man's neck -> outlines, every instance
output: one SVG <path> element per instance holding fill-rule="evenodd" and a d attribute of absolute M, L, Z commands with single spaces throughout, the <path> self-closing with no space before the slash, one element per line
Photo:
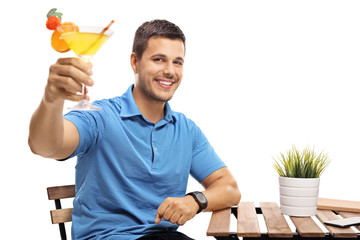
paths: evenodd
<path fill-rule="evenodd" d="M 149 99 L 144 97 L 140 92 L 136 91 L 135 92 L 133 88 L 133 96 L 136 104 L 140 111 L 146 119 L 154 123 L 155 124 L 163 118 L 165 114 L 165 102 L 161 102 L 153 100 L 149 100 Z"/>

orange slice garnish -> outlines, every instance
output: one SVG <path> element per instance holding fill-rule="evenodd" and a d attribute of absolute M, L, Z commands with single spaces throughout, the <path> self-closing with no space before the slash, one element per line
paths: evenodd
<path fill-rule="evenodd" d="M 62 23 L 57 30 L 54 30 L 54 31 L 51 38 L 51 45 L 53 49 L 59 52 L 63 53 L 69 51 L 70 49 L 64 39 L 61 38 L 61 34 L 65 32 L 74 32 L 72 31 L 78 32 L 79 30 L 78 26 L 71 22 L 64 22 L 66 23 Z"/>

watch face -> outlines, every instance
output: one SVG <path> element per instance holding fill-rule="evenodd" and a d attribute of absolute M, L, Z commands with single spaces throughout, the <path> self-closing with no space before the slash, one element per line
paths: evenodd
<path fill-rule="evenodd" d="M 201 203 L 205 203 L 205 196 L 204 198 L 203 194 L 199 193 L 196 195 L 198 199 Z"/>

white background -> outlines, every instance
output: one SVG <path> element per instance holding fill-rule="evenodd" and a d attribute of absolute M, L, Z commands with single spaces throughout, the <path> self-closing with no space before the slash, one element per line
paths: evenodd
<path fill-rule="evenodd" d="M 48 1 L 14 1 L 0 2 L 1 50 L 0 66 L 1 92 L 1 153 L 0 170 L 1 196 L 0 200 L 2 239 L 59 239 L 58 227 L 50 223 L 49 210 L 54 207 L 54 203 L 47 200 L 46 186 L 73 184 L 75 158 L 63 163 L 33 155 L 27 145 L 28 127 L 31 116 L 41 99 L 47 79 L 49 66 L 59 57 L 74 56 L 72 52 L 61 54 L 54 51 L 50 45 L 51 32 L 45 28 L 46 14 L 50 9 L 55 7 L 64 14 L 63 21 L 72 21 L 79 25 L 105 25 L 113 19 L 115 23 L 111 28 L 116 32 L 93 59 L 95 86 L 89 90 L 92 100 L 121 95 L 133 81 L 133 74 L 129 62 L 133 37 L 137 27 L 145 21 L 157 18 L 170 20 L 182 28 L 187 38 L 187 47 L 183 82 L 171 103 L 173 109 L 184 113 L 201 127 L 217 152 L 229 167 L 237 179 L 244 201 L 278 201 L 278 184 L 272 158 L 289 149 L 293 144 L 301 149 L 306 146 L 314 147 L 317 152 L 325 150 L 333 161 L 322 176 L 320 190 L 320 197 L 360 200 L 358 188 L 359 179 L 360 113 L 359 74 L 360 58 L 360 2 L 339 0 L 265 1 L 184 1 Z M 197 239 L 209 239 L 205 235 L 210 214 L 206 213 L 198 216 L 179 229 Z M 191 179 L 188 190 L 201 190 L 201 186 Z"/>

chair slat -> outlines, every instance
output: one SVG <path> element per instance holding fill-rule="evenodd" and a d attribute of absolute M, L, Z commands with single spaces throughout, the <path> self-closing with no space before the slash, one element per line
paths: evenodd
<path fill-rule="evenodd" d="M 64 209 L 51 210 L 50 212 L 51 218 L 53 224 L 63 223 L 67 222 L 71 222 L 72 220 L 72 212 L 73 208 L 66 208 Z"/>
<path fill-rule="evenodd" d="M 231 209 L 232 208 L 226 208 L 226 209 L 215 211 L 212 214 L 207 232 L 207 236 L 229 236 L 230 225 Z"/>
<path fill-rule="evenodd" d="M 322 198 L 318 198 L 318 201 L 317 208 L 323 210 L 345 211 L 352 212 L 359 212 L 360 214 L 360 201 L 354 201 L 346 200 L 334 199 Z"/>
<path fill-rule="evenodd" d="M 240 202 L 238 206 L 237 223 L 237 235 L 241 237 L 260 237 L 261 235 L 260 229 L 256 212 L 254 203 L 252 202 Z"/>
<path fill-rule="evenodd" d="M 352 229 L 350 227 L 346 228 L 341 228 L 330 226 L 324 224 L 324 225 L 329 231 L 332 236 L 336 238 L 355 238 L 357 237 L 357 233 Z M 318 208 L 316 216 L 323 224 L 325 221 L 339 219 L 340 217 L 338 216 L 330 210 L 319 210 Z"/>
<path fill-rule="evenodd" d="M 75 197 L 75 185 L 64 185 L 66 186 L 49 187 L 47 188 L 48 198 L 50 200 L 61 199 L 66 198 L 70 198 Z"/>
<path fill-rule="evenodd" d="M 301 237 L 309 237 L 314 238 L 318 237 L 319 238 L 324 238 L 325 236 L 325 231 L 324 233 L 321 229 L 311 217 L 290 217 Z"/>
<path fill-rule="evenodd" d="M 356 217 L 360 217 L 360 213 L 350 212 L 339 212 L 339 213 L 343 218 Z M 360 225 L 356 226 L 353 227 L 357 228 L 360 232 Z"/>
<path fill-rule="evenodd" d="M 269 237 L 284 238 L 292 238 L 293 234 L 286 220 L 282 214 L 278 206 L 275 202 L 261 202 L 260 205 L 265 221 L 267 228 Z"/>

